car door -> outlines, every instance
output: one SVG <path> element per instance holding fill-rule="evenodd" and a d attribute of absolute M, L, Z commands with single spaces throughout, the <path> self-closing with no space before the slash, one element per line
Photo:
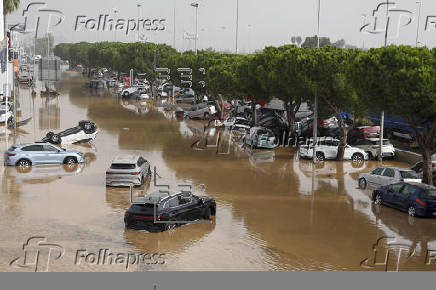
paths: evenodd
<path fill-rule="evenodd" d="M 188 221 L 192 220 L 190 217 L 190 209 L 189 205 L 182 196 L 183 194 L 181 193 L 174 197 L 174 199 L 177 199 L 177 206 L 175 209 L 176 214 L 178 222 L 179 221 Z"/>
<path fill-rule="evenodd" d="M 385 168 L 385 169 L 382 175 L 379 177 L 380 183 L 383 186 L 391 184 L 395 182 L 395 170 L 391 168 Z"/>
<path fill-rule="evenodd" d="M 45 153 L 43 150 L 43 149 L 42 145 L 30 145 L 23 148 L 22 147 L 22 151 L 26 151 L 25 152 L 24 156 L 30 160 L 31 160 L 32 164 L 39 164 L 44 163 L 45 159 Z"/>
<path fill-rule="evenodd" d="M 404 185 L 405 184 L 399 183 L 395 184 L 393 184 L 389 185 L 382 198 L 383 198 L 383 201 L 391 206 L 396 207 L 396 200 L 397 196 L 400 192 Z"/>
<path fill-rule="evenodd" d="M 59 163 L 63 163 L 64 156 L 61 154 L 60 153 L 58 149 L 51 145 L 42 145 L 44 152 L 44 163 L 53 164 Z"/>
<path fill-rule="evenodd" d="M 183 205 L 185 218 L 188 221 L 192 221 L 197 219 L 200 218 L 200 209 L 198 205 L 198 200 L 193 197 L 192 193 L 191 193 L 185 192 L 187 193 L 183 193 L 180 195 L 179 204 Z"/>
<path fill-rule="evenodd" d="M 410 200 L 417 190 L 418 189 L 413 186 L 408 184 L 405 184 L 402 189 L 398 192 L 394 192 L 393 202 L 394 202 L 396 208 L 400 209 L 401 210 L 407 210 L 410 204 Z"/>
<path fill-rule="evenodd" d="M 382 185 L 379 183 L 381 182 L 379 179 L 385 168 L 381 167 L 379 168 L 377 168 L 370 173 L 367 177 L 367 181 L 370 186 L 374 188 L 377 188 Z"/>
<path fill-rule="evenodd" d="M 326 142 L 325 140 L 325 145 L 323 147 L 325 152 L 327 152 L 326 157 L 328 159 L 336 159 L 338 151 L 338 143 L 333 140 L 327 140 Z"/>
<path fill-rule="evenodd" d="M 183 221 L 183 212 L 180 211 L 180 207 L 178 198 L 177 196 L 168 200 L 164 205 L 165 208 L 167 206 L 169 209 L 168 213 L 169 215 L 169 220 L 176 221 Z"/>

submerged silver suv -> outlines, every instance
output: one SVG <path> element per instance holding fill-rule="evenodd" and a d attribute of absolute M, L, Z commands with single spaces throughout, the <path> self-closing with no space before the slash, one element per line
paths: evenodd
<path fill-rule="evenodd" d="M 32 165 L 41 164 L 66 164 L 83 163 L 85 160 L 83 153 L 75 150 L 70 150 L 62 149 L 49 143 L 32 143 L 30 144 L 14 145 L 5 152 L 4 163 L 6 165 L 12 166 L 16 165 L 24 168 L 28 168 Z"/>

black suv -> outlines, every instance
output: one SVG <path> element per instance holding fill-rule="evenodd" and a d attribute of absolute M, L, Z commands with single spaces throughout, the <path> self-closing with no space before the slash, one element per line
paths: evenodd
<path fill-rule="evenodd" d="M 172 229 L 179 225 L 188 223 L 195 220 L 204 219 L 209 220 L 216 212 L 216 203 L 213 198 L 193 195 L 189 192 L 183 191 L 172 195 L 164 192 L 156 192 L 146 195 L 141 203 L 132 204 L 125 214 L 124 220 L 126 228 L 146 230 L 150 232 L 158 232 Z"/>

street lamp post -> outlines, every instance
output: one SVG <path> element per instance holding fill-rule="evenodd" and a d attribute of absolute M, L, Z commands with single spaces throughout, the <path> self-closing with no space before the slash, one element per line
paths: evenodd
<path fill-rule="evenodd" d="M 238 54 L 238 38 L 239 22 L 239 0 L 236 0 L 236 25 L 235 46 L 235 54 Z"/>
<path fill-rule="evenodd" d="M 138 14 L 138 22 L 141 17 L 141 7 L 142 5 L 138 3 L 137 2 Z M 139 38 L 139 28 L 137 29 L 136 38 L 137 38 L 136 40 L 138 43 L 140 39 Z"/>
<path fill-rule="evenodd" d="M 198 31 L 198 10 L 199 4 L 195 2 L 194 2 L 190 4 L 192 5 L 191 6 L 195 8 L 196 12 L 195 21 L 195 53 L 197 56 L 197 47 Z"/>
<path fill-rule="evenodd" d="M 367 15 L 366 14 L 362 14 L 363 22 L 362 28 L 363 27 L 366 25 L 366 19 Z M 365 39 L 363 39 L 362 44 L 362 50 L 366 49 L 365 48 Z"/>
<path fill-rule="evenodd" d="M 418 19 L 417 25 L 416 40 L 416 47 L 418 47 L 419 40 L 418 42 L 419 34 L 420 24 L 421 12 L 422 2 L 420 1 L 415 2 L 418 4 L 419 4 L 419 8 Z"/>
<path fill-rule="evenodd" d="M 317 160 L 316 153 L 317 138 L 318 132 L 317 133 L 318 121 L 318 90 L 316 87 L 315 94 L 314 110 L 313 131 L 313 160 L 314 164 Z M 318 4 L 317 31 L 317 47 L 319 50 L 320 46 L 320 18 L 321 0 L 318 0 Z"/>
<path fill-rule="evenodd" d="M 176 49 L 176 0 L 174 0 L 173 15 L 173 48 Z"/>
<path fill-rule="evenodd" d="M 114 19 L 114 25 L 113 23 L 114 33 L 114 39 L 115 43 L 117 41 L 116 36 L 116 26 L 115 22 L 116 24 L 116 19 Z M 117 10 L 119 9 L 113 9 L 113 12 L 115 16 L 119 11 Z"/>
<path fill-rule="evenodd" d="M 381 113 L 380 120 L 380 125 L 379 144 L 379 149 L 378 160 L 381 161 L 383 160 L 383 154 L 382 156 L 383 150 L 384 128 L 384 120 L 385 116 L 384 109 Z M 386 19 L 385 36 L 384 45 L 386 48 L 387 44 L 387 40 L 389 27 L 389 0 L 387 0 L 386 5 Z"/>

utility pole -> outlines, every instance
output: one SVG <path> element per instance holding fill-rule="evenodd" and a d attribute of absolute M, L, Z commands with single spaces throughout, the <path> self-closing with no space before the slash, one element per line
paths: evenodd
<path fill-rule="evenodd" d="M 197 50 L 198 31 L 198 10 L 199 4 L 195 2 L 191 3 L 191 6 L 195 8 L 196 12 L 195 21 L 195 53 L 197 56 L 198 51 Z"/>
<path fill-rule="evenodd" d="M 176 49 L 176 0 L 174 0 L 173 17 L 173 48 Z"/>
<path fill-rule="evenodd" d="M 421 9 L 422 3 L 423 2 L 419 1 L 415 3 L 419 4 L 419 8 L 418 19 L 417 25 L 416 40 L 416 47 L 418 47 L 419 40 L 418 42 L 419 35 L 420 23 L 421 13 Z"/>
<path fill-rule="evenodd" d="M 317 137 L 318 131 L 317 133 L 318 121 L 318 88 L 315 88 L 315 95 L 314 110 L 313 114 L 314 118 L 313 123 L 313 162 L 314 164 L 317 160 L 316 153 Z M 318 0 L 318 12 L 317 39 L 317 49 L 321 48 L 320 47 L 320 16 L 321 0 Z"/>
<path fill-rule="evenodd" d="M 239 0 L 236 0 L 236 25 L 235 46 L 235 54 L 238 54 L 238 38 L 239 22 Z"/>
<path fill-rule="evenodd" d="M 384 109 L 381 113 L 380 120 L 380 125 L 379 144 L 379 153 L 378 160 L 381 161 L 383 160 L 383 154 L 382 156 L 383 150 L 384 128 Z M 386 5 L 387 6 L 386 11 L 386 18 L 385 37 L 385 41 L 384 45 L 386 48 L 387 44 L 387 40 L 389 25 L 389 0 L 387 0 Z"/>

